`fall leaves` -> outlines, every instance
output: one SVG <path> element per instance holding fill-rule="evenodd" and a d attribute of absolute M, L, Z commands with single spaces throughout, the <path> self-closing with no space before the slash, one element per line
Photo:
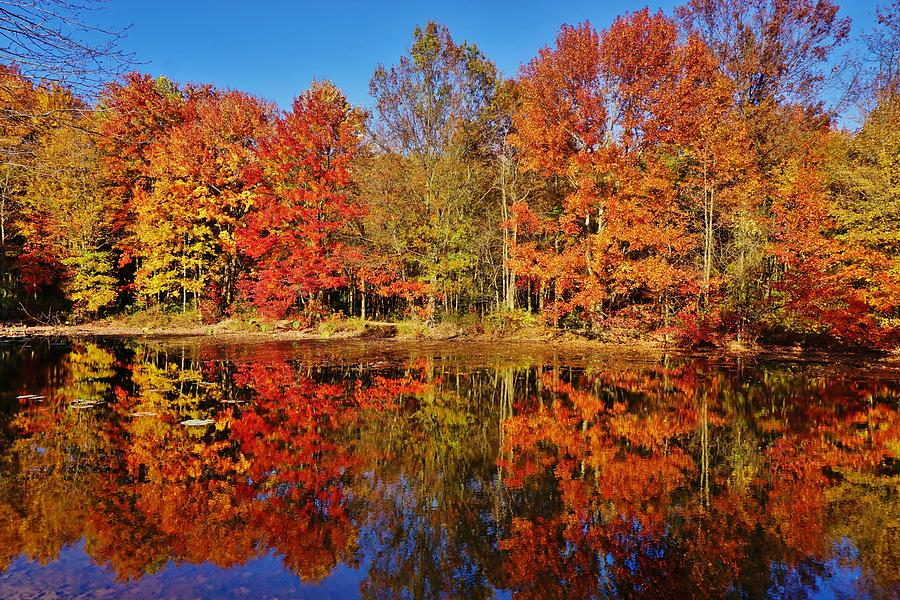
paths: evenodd
<path fill-rule="evenodd" d="M 339 90 L 330 83 L 316 85 L 295 101 L 291 112 L 276 124 L 274 134 L 261 143 L 259 172 L 250 177 L 260 179 L 253 206 L 237 233 L 238 246 L 253 263 L 243 283 L 244 290 L 264 316 L 282 319 L 302 301 L 310 305 L 322 291 L 346 287 L 345 271 L 357 250 L 340 238 L 348 232 L 348 225 L 360 221 L 366 209 L 351 192 L 351 162 L 361 146 L 364 116 L 359 110 L 351 107 Z"/>
<path fill-rule="evenodd" d="M 702 342 L 726 330 L 739 337 L 787 331 L 795 334 L 824 333 L 841 342 L 863 341 L 863 331 L 874 329 L 881 340 L 890 335 L 893 310 L 871 298 L 896 295 L 896 280 L 850 274 L 860 269 L 869 274 L 885 266 L 884 255 L 861 259 L 861 248 L 839 243 L 830 216 L 834 208 L 823 185 L 824 162 L 811 148 L 798 149 L 798 156 L 783 159 L 776 176 L 764 155 L 753 156 L 757 124 L 746 118 L 751 100 L 742 100 L 741 78 L 731 78 L 697 28 L 680 35 L 676 20 L 645 10 L 617 19 L 609 29 L 598 33 L 590 24 L 562 28 L 554 48 L 546 48 L 522 70 L 520 106 L 514 117 L 522 164 L 564 181 L 565 191 L 543 207 L 522 206 L 516 213 L 517 241 L 512 260 L 528 272 L 540 271 L 538 283 L 554 320 L 567 315 L 599 330 L 623 318 Z M 693 3 L 683 14 L 728 20 L 725 3 Z M 787 171 L 795 183 L 809 187 L 785 207 L 781 183 Z M 779 27 L 799 26 L 791 20 L 816 17 L 781 6 Z M 818 81 L 809 58 L 803 80 L 795 91 L 807 90 Z M 832 23 L 824 14 L 813 38 L 827 39 Z M 728 68 L 754 69 L 749 56 L 736 56 L 749 64 L 727 64 Z M 803 261 L 785 252 L 787 247 L 802 248 Z M 756 277 L 759 287 L 748 291 L 748 280 Z M 820 140 L 836 134 L 820 129 Z"/>
<path fill-rule="evenodd" d="M 838 108 L 827 105 L 837 81 L 829 66 L 850 34 L 833 2 L 696 0 L 668 14 L 645 9 L 621 16 L 604 29 L 587 22 L 562 26 L 556 38 L 508 80 L 474 43 L 455 41 L 447 27 L 432 22 L 415 29 L 409 50 L 393 65 L 378 65 L 370 83 L 373 113 L 356 108 L 331 82 L 316 82 L 285 111 L 245 93 L 134 73 L 108 85 L 93 105 L 56 86 L 33 84 L 14 68 L 3 69 L 5 173 L 0 200 L 2 298 L 5 315 L 62 314 L 81 319 L 150 307 L 193 314 L 207 322 L 240 315 L 310 324 L 331 312 L 367 318 L 440 320 L 526 310 L 552 326 L 615 336 L 616 332 L 693 344 L 811 341 L 886 348 L 896 343 L 900 292 L 896 246 L 896 84 L 890 42 L 872 56 L 883 63 L 867 89 L 872 106 L 859 133 L 843 132 Z M 881 9 L 873 40 L 887 38 L 895 24 L 890 7 Z"/>

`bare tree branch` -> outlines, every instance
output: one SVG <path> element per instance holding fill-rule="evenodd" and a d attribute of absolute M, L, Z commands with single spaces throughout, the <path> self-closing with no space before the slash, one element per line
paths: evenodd
<path fill-rule="evenodd" d="M 120 49 L 119 45 L 128 28 L 109 29 L 93 24 L 88 17 L 105 7 L 106 0 L 0 0 L 0 61 L 17 65 L 23 76 L 35 83 L 47 83 L 64 85 L 80 96 L 93 96 L 103 84 L 121 74 L 133 61 L 133 55 Z"/>

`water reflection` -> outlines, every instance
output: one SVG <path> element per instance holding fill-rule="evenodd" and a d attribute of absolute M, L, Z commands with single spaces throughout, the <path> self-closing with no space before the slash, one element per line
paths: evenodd
<path fill-rule="evenodd" d="M 52 589 L 77 593 L 138 591 L 182 595 L 355 594 L 372 598 L 491 597 L 498 594 L 523 598 L 812 596 L 829 593 L 890 598 L 900 593 L 900 424 L 898 380 L 893 374 L 831 364 L 734 363 L 684 357 L 641 363 L 604 359 L 588 364 L 556 358 L 468 359 L 420 351 L 372 359 L 330 346 L 212 348 L 76 342 L 56 346 L 45 342 L 0 347 L 0 570 L 0 596 Z M 80 555 L 99 568 L 71 567 Z M 222 575 L 241 572 L 244 588 Z"/>

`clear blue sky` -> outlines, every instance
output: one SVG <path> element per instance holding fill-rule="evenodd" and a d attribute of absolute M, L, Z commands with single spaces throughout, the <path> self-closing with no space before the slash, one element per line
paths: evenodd
<path fill-rule="evenodd" d="M 182 82 L 188 81 L 213 83 L 220 87 L 243 90 L 274 101 L 284 107 L 314 79 L 330 79 L 343 89 L 352 102 L 369 107 L 368 82 L 377 63 L 394 64 L 410 43 L 413 27 L 432 19 L 448 25 L 455 40 L 475 42 L 508 76 L 514 75 L 521 64 L 531 59 L 541 47 L 552 43 L 561 24 L 589 20 L 598 28 L 606 27 L 619 14 L 648 6 L 670 12 L 680 1 L 647 2 L 587 0 L 517 1 L 397 2 L 322 0 L 318 1 L 216 0 L 108 0 L 107 8 L 96 19 L 106 24 L 132 25 L 122 46 L 144 63 L 139 69 Z M 842 12 L 853 19 L 855 32 L 870 27 L 874 19 L 875 1 L 843 0 Z"/>

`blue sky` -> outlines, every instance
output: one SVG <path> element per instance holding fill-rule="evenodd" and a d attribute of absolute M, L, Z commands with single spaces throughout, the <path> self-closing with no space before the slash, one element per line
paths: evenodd
<path fill-rule="evenodd" d="M 317 2 L 249 0 L 109 0 L 106 9 L 96 18 L 106 24 L 132 25 L 122 46 L 144 63 L 138 69 L 180 81 L 208 82 L 224 88 L 240 89 L 274 101 L 284 107 L 314 79 L 330 79 L 342 88 L 353 103 L 369 107 L 368 81 L 377 63 L 394 64 L 410 43 L 413 27 L 432 19 L 447 25 L 456 40 L 474 42 L 508 75 L 514 75 L 521 64 L 531 59 L 540 47 L 552 43 L 561 24 L 589 20 L 598 28 L 604 28 L 619 14 L 648 6 L 669 12 L 681 2 L 604 2 L 600 0 L 419 2 L 396 2 L 321 0 Z M 844 0 L 841 11 L 853 19 L 855 31 L 870 27 L 874 19 L 875 2 Z"/>

